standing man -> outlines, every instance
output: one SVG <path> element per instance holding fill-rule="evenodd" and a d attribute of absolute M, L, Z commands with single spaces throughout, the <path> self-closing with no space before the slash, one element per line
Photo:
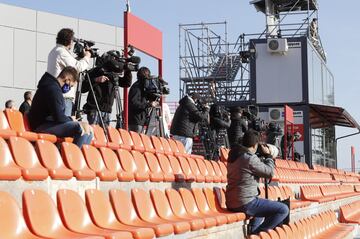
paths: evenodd
<path fill-rule="evenodd" d="M 84 50 L 84 58 L 77 60 L 72 53 L 71 50 L 73 46 L 74 32 L 72 29 L 64 28 L 59 31 L 57 35 L 56 41 L 56 45 L 51 51 L 48 56 L 47 72 L 55 78 L 57 78 L 62 70 L 66 67 L 70 66 L 74 67 L 77 71 L 79 73 L 89 68 L 91 53 L 88 51 Z M 65 115 L 70 116 L 72 115 L 73 102 L 75 99 L 76 91 L 76 87 L 71 88 L 67 88 L 63 89 L 65 102 Z"/>
<path fill-rule="evenodd" d="M 193 139 L 195 132 L 196 124 L 203 120 L 209 121 L 209 108 L 207 105 L 201 112 L 196 105 L 200 99 L 200 95 L 197 93 L 193 93 L 189 95 L 184 96 L 179 102 L 179 105 L 174 115 L 171 127 L 170 132 L 173 136 L 175 140 L 178 140 L 183 143 L 185 149 L 188 154 L 191 154 L 192 151 Z"/>
<path fill-rule="evenodd" d="M 69 116 L 65 116 L 65 104 L 63 94 L 64 90 L 75 86 L 75 85 L 78 80 L 78 73 L 76 69 L 72 67 L 65 67 L 56 79 L 55 77 L 46 72 L 39 81 L 38 88 L 35 94 L 29 114 L 29 122 L 32 130 L 38 133 L 47 133 L 56 135 L 58 137 L 73 137 L 74 141 L 73 142 L 81 148 L 83 144 L 90 144 L 93 135 L 92 129 L 87 123 L 76 121 Z"/>
<path fill-rule="evenodd" d="M 150 70 L 146 67 L 141 67 L 137 73 L 137 80 L 131 87 L 129 93 L 129 109 L 128 113 L 129 119 L 128 117 L 129 123 L 129 130 L 139 133 L 142 133 L 144 126 L 146 122 L 148 111 L 151 107 L 157 107 L 160 103 L 157 101 L 149 101 L 146 94 L 145 89 L 145 82 L 150 79 Z"/>
<path fill-rule="evenodd" d="M 24 101 L 20 106 L 19 110 L 23 115 L 28 114 L 29 110 L 30 111 L 32 100 L 32 92 L 30 91 L 26 91 L 24 94 Z"/>

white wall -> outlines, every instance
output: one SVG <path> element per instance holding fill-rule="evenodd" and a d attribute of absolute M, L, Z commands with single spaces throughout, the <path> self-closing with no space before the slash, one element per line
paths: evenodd
<path fill-rule="evenodd" d="M 285 55 L 275 54 L 268 52 L 266 43 L 256 43 L 256 97 L 257 103 L 282 103 L 301 102 L 303 97 L 302 92 L 302 63 L 301 46 L 295 45 L 291 47 L 289 43 L 289 48 Z"/>
<path fill-rule="evenodd" d="M 123 28 L 108 25 L 81 19 L 58 15 L 4 4 L 0 4 L 0 51 L 1 55 L 0 60 L 1 75 L 0 80 L 0 109 L 4 108 L 4 104 L 7 99 L 14 99 L 18 108 L 23 100 L 23 93 L 28 90 L 35 91 L 37 83 L 46 70 L 48 52 L 55 46 L 56 36 L 57 32 L 62 28 L 72 28 L 78 38 L 95 41 L 100 53 L 113 49 L 121 50 L 123 43 Z"/>

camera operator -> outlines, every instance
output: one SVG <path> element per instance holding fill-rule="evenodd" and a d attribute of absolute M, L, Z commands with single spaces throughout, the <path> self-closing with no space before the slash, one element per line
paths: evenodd
<path fill-rule="evenodd" d="M 64 28 L 59 31 L 57 35 L 56 42 L 57 45 L 51 50 L 48 56 L 47 72 L 54 77 L 58 77 L 60 73 L 65 67 L 70 66 L 74 67 L 77 71 L 79 73 L 89 68 L 91 53 L 84 49 L 83 53 L 84 57 L 78 60 L 74 57 L 71 51 L 73 46 L 74 32 L 72 29 Z M 76 87 L 71 88 L 65 84 L 63 88 L 65 103 L 65 115 L 71 116 L 72 112 L 73 104 L 74 98 L 75 100 Z"/>
<path fill-rule="evenodd" d="M 81 148 L 83 144 L 90 144 L 92 137 L 92 129 L 87 123 L 74 121 L 71 117 L 65 115 L 65 102 L 62 94 L 64 91 L 64 85 L 68 85 L 68 87 L 73 87 L 78 80 L 78 73 L 76 69 L 72 67 L 65 67 L 60 73 L 58 77 L 56 78 L 46 72 L 39 81 L 38 88 L 33 99 L 31 108 L 28 116 L 30 125 L 32 130 L 39 133 L 48 133 L 56 135 L 58 137 L 74 137 L 74 143 Z"/>
<path fill-rule="evenodd" d="M 289 132 L 288 132 L 282 136 L 280 144 L 281 148 L 281 150 L 282 158 L 286 160 L 287 159 L 288 159 L 291 154 L 292 149 L 294 147 L 294 159 L 296 161 L 301 161 L 301 155 L 297 152 L 295 147 L 294 146 L 294 141 L 295 142 L 300 140 L 301 136 L 302 135 L 298 132 L 297 132 L 293 135 Z M 287 135 L 287 153 L 285 156 L 285 135 Z M 292 141 L 293 138 L 293 143 Z"/>
<path fill-rule="evenodd" d="M 230 147 L 231 149 L 234 145 L 241 144 L 243 135 L 248 129 L 248 122 L 244 116 L 243 118 L 241 107 L 235 107 L 230 109 L 232 110 L 230 111 L 231 115 L 231 122 L 230 126 L 227 131 Z"/>
<path fill-rule="evenodd" d="M 101 68 L 94 68 L 94 70 L 90 71 L 89 75 L 94 92 L 99 108 L 101 114 L 99 117 L 97 110 L 94 95 L 91 93 L 88 94 L 86 103 L 83 108 L 85 113 L 87 114 L 87 119 L 90 124 L 96 124 L 101 125 L 101 116 L 105 127 L 109 126 L 110 122 L 110 116 L 115 97 L 115 87 L 119 86 L 123 86 L 124 82 L 131 84 L 132 78 L 132 74 L 130 70 L 125 69 L 122 77 L 118 77 L 114 75 L 106 75 Z M 82 84 L 82 93 L 90 92 L 90 84 L 88 80 L 84 80 Z"/>
<path fill-rule="evenodd" d="M 192 93 L 183 97 L 179 102 L 179 106 L 178 106 L 174 115 L 171 127 L 170 132 L 173 135 L 174 139 L 178 140 L 183 143 L 185 149 L 188 154 L 191 154 L 192 150 L 193 139 L 197 123 L 204 121 L 208 122 L 209 118 L 209 106 L 203 105 L 200 110 L 196 107 L 201 97 L 198 93 Z"/>
<path fill-rule="evenodd" d="M 218 148 L 221 146 L 229 147 L 229 143 L 227 133 L 227 129 L 230 128 L 231 122 L 230 118 L 230 114 L 225 108 L 221 106 L 216 103 L 214 103 L 210 108 L 210 113 L 209 111 L 210 119 L 210 127 L 212 131 L 213 135 L 213 137 L 216 141 L 216 147 Z"/>
<path fill-rule="evenodd" d="M 268 125 L 266 132 L 266 139 L 267 137 L 266 143 L 274 145 L 279 148 L 280 148 L 279 138 L 283 133 L 279 125 L 275 122 L 270 122 Z"/>
<path fill-rule="evenodd" d="M 228 182 L 226 190 L 226 206 L 231 211 L 238 212 L 242 212 L 254 218 L 250 221 L 250 233 L 254 234 L 274 228 L 280 224 L 289 215 L 289 208 L 283 203 L 260 198 L 258 197 L 259 193 L 258 191 L 259 181 L 260 178 L 266 178 L 270 179 L 274 173 L 275 164 L 269 149 L 266 145 L 260 145 L 260 133 L 253 130 L 249 130 L 244 133 L 242 145 L 234 146 L 229 153 L 227 168 L 228 171 L 227 176 Z M 259 158 L 256 154 L 259 146 L 263 155 Z"/>
<path fill-rule="evenodd" d="M 150 101 L 147 97 L 147 93 L 145 90 L 145 82 L 151 78 L 150 70 L 146 67 L 141 67 L 137 73 L 137 80 L 131 87 L 129 93 L 129 119 L 128 117 L 129 125 L 129 130 L 134 131 L 140 133 L 142 132 L 147 118 L 148 109 L 152 107 L 157 107 L 160 103 L 156 100 Z"/>

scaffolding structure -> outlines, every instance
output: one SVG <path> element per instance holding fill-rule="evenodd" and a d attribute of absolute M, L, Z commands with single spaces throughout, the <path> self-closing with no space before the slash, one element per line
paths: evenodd
<path fill-rule="evenodd" d="M 258 11 L 263 12 L 266 18 L 266 25 L 265 29 L 262 33 L 246 34 L 241 34 L 234 43 L 229 42 L 227 38 L 227 22 L 183 24 L 179 24 L 179 61 L 180 89 L 180 98 L 189 93 L 197 92 L 210 101 L 216 101 L 228 105 L 244 105 L 252 103 L 250 97 L 251 89 L 250 68 L 249 64 L 251 57 L 256 57 L 256 53 L 251 50 L 250 43 L 250 39 L 271 38 L 283 38 L 306 37 L 312 42 L 314 47 L 318 52 L 324 61 L 326 61 L 326 55 L 323 49 L 320 36 L 318 33 L 318 26 L 314 24 L 314 19 L 318 19 L 318 5 L 316 0 L 253 0 L 250 2 Z"/>
<path fill-rule="evenodd" d="M 247 51 L 244 37 L 241 38 L 234 44 L 229 43 L 227 39 L 227 22 L 219 22 L 216 23 L 183 24 L 179 25 L 179 49 L 180 55 L 179 59 L 180 91 L 180 98 L 193 92 L 197 92 L 210 101 L 225 102 L 234 102 L 249 99 L 249 72 L 248 61 L 244 55 Z"/>

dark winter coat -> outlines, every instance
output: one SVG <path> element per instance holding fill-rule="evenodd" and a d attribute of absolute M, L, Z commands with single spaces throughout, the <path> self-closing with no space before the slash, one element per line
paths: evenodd
<path fill-rule="evenodd" d="M 55 77 L 46 72 L 42 77 L 38 84 L 37 90 L 33 98 L 31 108 L 28 117 L 31 129 L 35 130 L 41 125 L 45 123 L 50 122 L 64 123 L 72 120 L 72 118 L 65 115 L 65 106 L 64 99 L 61 87 L 59 83 Z"/>
<path fill-rule="evenodd" d="M 248 130 L 248 125 L 246 120 L 242 117 L 240 118 L 232 118 L 231 120 L 231 124 L 227 131 L 229 140 L 230 146 L 238 144 L 240 144 L 244 133 Z"/>
<path fill-rule="evenodd" d="M 131 125 L 139 125 L 144 126 L 146 122 L 147 113 L 149 106 L 149 105 L 144 89 L 144 84 L 141 80 L 137 80 L 131 87 L 129 92 L 128 115 L 128 123 Z"/>
<path fill-rule="evenodd" d="M 179 105 L 177 109 L 173 118 L 170 133 L 174 135 L 182 136 L 191 138 L 194 137 L 195 129 L 197 123 L 203 120 L 207 120 L 208 116 L 208 110 L 202 111 L 199 110 L 189 96 L 185 96 L 179 101 Z"/>

